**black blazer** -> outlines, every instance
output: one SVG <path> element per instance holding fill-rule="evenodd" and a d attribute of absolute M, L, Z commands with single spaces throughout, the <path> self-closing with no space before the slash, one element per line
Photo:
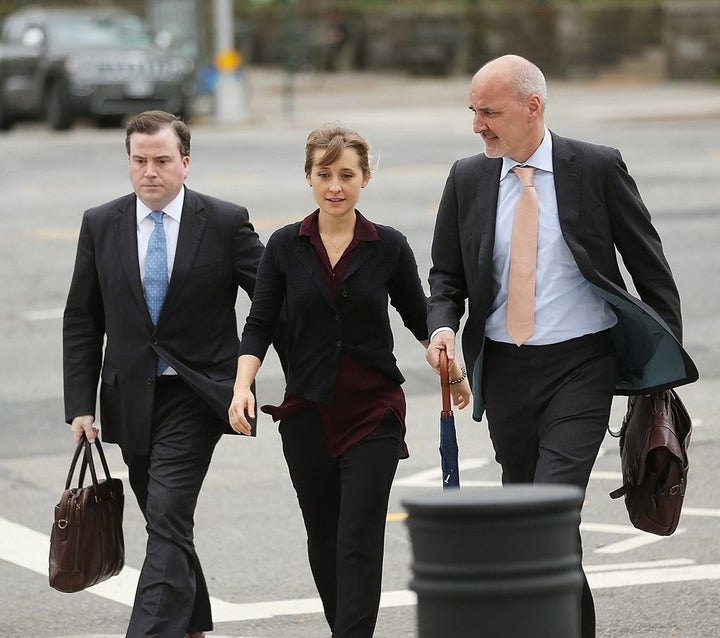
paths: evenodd
<path fill-rule="evenodd" d="M 612 331 L 618 357 L 616 388 L 617 394 L 633 394 L 690 383 L 699 378 L 695 366 L 681 345 L 682 327 L 679 295 L 659 238 L 644 204 L 618 150 L 552 135 L 554 176 L 561 230 L 580 271 L 596 292 L 613 305 L 619 321 Z M 429 331 L 445 326 L 458 330 L 467 299 L 468 317 L 462 336 L 463 354 L 472 378 L 474 394 L 474 417 L 479 419 L 484 409 L 480 391 L 485 322 L 493 296 L 491 276 L 499 179 L 502 161 L 481 154 L 457 161 L 451 169 L 440 203 L 433 240 L 428 325 Z M 641 299 L 630 295 L 623 280 L 617 260 L 617 249 Z"/>
<path fill-rule="evenodd" d="M 256 271 L 263 249 L 245 208 L 186 189 L 175 259 L 167 295 L 156 326 L 152 324 L 143 294 L 138 259 L 136 223 L 136 197 L 134 193 L 86 211 L 82 219 L 75 266 L 64 315 L 63 344 L 65 415 L 69 423 L 76 415 L 95 414 L 98 380 L 101 376 L 100 404 L 104 440 L 119 443 L 123 450 L 140 454 L 148 451 L 153 408 L 156 360 L 159 355 L 169 363 L 192 389 L 227 422 L 239 348 L 235 309 L 238 285 L 252 298 Z"/>
<path fill-rule="evenodd" d="M 393 354 L 393 339 L 388 312 L 388 298 L 399 313 L 405 325 L 419 341 L 427 338 L 426 315 L 427 300 L 419 278 L 415 259 L 407 240 L 398 230 L 376 224 L 379 240 L 361 242 L 354 250 L 337 298 L 332 300 L 324 278 L 323 267 L 308 237 L 298 235 L 301 221 L 279 229 L 269 239 L 258 272 L 258 278 L 252 305 L 242 336 L 241 354 L 254 354 L 262 360 L 270 344 L 275 326 L 284 304 L 287 322 L 287 391 L 295 396 L 322 403 L 331 399 L 341 352 L 346 353 L 400 384 L 404 381 Z"/>

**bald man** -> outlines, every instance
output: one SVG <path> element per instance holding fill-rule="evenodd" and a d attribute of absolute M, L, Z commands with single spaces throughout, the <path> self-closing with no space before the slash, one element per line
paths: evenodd
<path fill-rule="evenodd" d="M 474 132 L 482 137 L 486 152 L 457 161 L 452 167 L 439 205 L 433 241 L 428 326 L 431 342 L 426 355 L 431 366 L 439 369 L 439 352 L 444 349 L 452 361 L 456 355 L 456 335 L 467 303 L 469 311 L 462 336 L 463 354 L 471 380 L 475 421 L 485 416 L 504 483 L 563 483 L 585 488 L 606 431 L 613 394 L 643 394 L 697 380 L 697 369 L 681 345 L 682 326 L 679 294 L 655 227 L 618 150 L 561 137 L 547 129 L 544 117 L 547 98 L 546 81 L 539 67 L 519 56 L 507 55 L 488 62 L 474 75 L 468 92 Z M 523 191 L 533 190 L 538 222 L 533 222 L 532 269 L 529 273 L 529 313 L 520 332 L 515 330 L 517 298 L 510 286 L 513 254 L 511 248 L 515 210 Z M 577 614 L 583 638 L 595 637 L 595 611 L 591 593 L 585 579 Z M 619 253 L 640 298 L 629 295 L 617 261 Z"/>

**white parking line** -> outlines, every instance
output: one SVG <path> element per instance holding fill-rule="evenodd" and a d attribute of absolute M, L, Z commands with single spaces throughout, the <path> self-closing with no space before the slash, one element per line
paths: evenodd
<path fill-rule="evenodd" d="M 691 565 L 683 567 L 657 568 L 617 571 L 611 571 L 587 574 L 587 578 L 591 589 L 602 589 L 679 582 L 709 580 L 720 580 L 720 564 L 709 564 L 707 565 Z"/>
<path fill-rule="evenodd" d="M 674 559 L 664 559 L 652 561 L 640 561 L 624 563 L 617 563 L 602 565 L 584 565 L 583 568 L 587 574 L 600 572 L 623 571 L 645 569 L 652 569 L 694 565 L 695 563 L 692 559 L 680 558 Z"/>
<path fill-rule="evenodd" d="M 438 466 L 430 469 L 415 473 L 400 479 L 396 478 L 393 483 L 394 486 L 413 487 L 435 487 L 441 485 L 442 475 L 440 464 L 438 462 Z M 485 458 L 467 458 L 465 459 L 460 459 L 458 463 L 459 471 L 464 471 L 481 468 L 489 464 L 491 459 Z M 481 484 L 478 482 L 462 481 L 462 486 L 476 486 Z M 482 486 L 492 486 L 499 485 L 499 482 L 483 482 Z"/>
<path fill-rule="evenodd" d="M 26 311 L 22 313 L 22 319 L 29 321 L 38 321 L 49 320 L 62 319 L 64 312 L 64 308 L 53 308 L 51 309 L 43 309 Z"/>
<path fill-rule="evenodd" d="M 685 581 L 720 580 L 720 564 L 696 565 L 692 560 L 679 558 L 648 562 L 641 562 L 585 567 L 590 586 L 595 589 L 612 588 Z M 0 559 L 32 571 L 47 577 L 48 568 L 49 536 L 0 517 Z M 275 616 L 322 613 L 322 606 L 319 598 L 268 601 L 249 603 L 234 603 L 212 598 L 213 616 L 217 622 L 233 622 L 271 618 Z M 87 592 L 128 606 L 132 606 L 139 571 L 127 565 L 119 575 L 91 588 Z M 416 593 L 406 590 L 383 592 L 381 600 L 381 607 L 413 606 L 417 603 Z"/>
<path fill-rule="evenodd" d="M 439 462 L 438 467 L 414 473 L 404 477 L 395 479 L 394 485 L 404 487 L 435 487 L 441 484 L 441 470 Z M 483 481 L 464 478 L 462 472 L 481 468 L 495 462 L 489 458 L 471 458 L 459 459 L 458 466 L 461 473 L 461 487 L 492 487 L 501 485 L 500 481 Z M 592 471 L 590 480 L 609 480 L 622 483 L 622 474 L 618 471 Z"/>
<path fill-rule="evenodd" d="M 593 553 L 610 554 L 617 554 L 633 550 L 648 545 L 668 539 L 671 537 L 655 535 L 636 529 L 630 525 L 604 524 L 582 522 L 579 529 L 584 532 L 590 532 L 621 535 L 628 537 L 620 541 L 599 547 Z M 685 531 L 682 527 L 675 530 L 674 536 L 681 535 Z"/>
<path fill-rule="evenodd" d="M 711 517 L 720 517 L 720 509 L 702 508 L 695 508 L 683 507 L 682 512 L 682 516 L 688 516 Z"/>
<path fill-rule="evenodd" d="M 618 554 L 630 551 L 668 539 L 668 536 L 658 536 L 643 532 L 622 540 L 596 549 L 593 552 L 603 554 Z M 673 535 L 675 537 L 685 532 L 685 529 L 677 528 Z"/>

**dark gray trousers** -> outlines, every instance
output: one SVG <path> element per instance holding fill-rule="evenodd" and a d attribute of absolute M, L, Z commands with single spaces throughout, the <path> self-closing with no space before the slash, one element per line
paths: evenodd
<path fill-rule="evenodd" d="M 215 447 L 223 430 L 223 423 L 215 413 L 177 377 L 162 377 L 156 389 L 151 449 L 149 456 L 123 455 L 129 470 L 129 480 L 145 519 L 148 537 L 146 555 L 141 571 L 126 638 L 143 638 L 147 636 L 162 638 L 182 638 L 186 632 L 210 631 L 213 627 L 209 596 L 202 569 L 194 547 L 194 513 L 199 493 Z"/>
<path fill-rule="evenodd" d="M 503 483 L 559 483 L 576 485 L 584 491 L 607 428 L 614 390 L 615 356 L 609 331 L 546 346 L 519 346 L 486 341 L 483 368 L 483 387 L 489 431 L 496 455 L 496 460 L 501 464 Z M 595 638 L 595 610 L 591 592 L 585 578 L 581 600 L 582 638 Z"/>

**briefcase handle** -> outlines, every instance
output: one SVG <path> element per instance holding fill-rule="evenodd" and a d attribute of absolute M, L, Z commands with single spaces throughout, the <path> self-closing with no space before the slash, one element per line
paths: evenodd
<path fill-rule="evenodd" d="M 83 433 L 74 453 L 66 480 L 65 489 L 69 489 L 70 487 L 80 453 L 84 451 L 78 482 L 78 487 L 82 487 L 84 480 L 86 469 L 89 465 L 93 485 L 97 486 L 98 482 L 93 457 L 91 444 L 87 439 L 85 433 Z M 99 437 L 95 441 L 95 445 L 104 471 L 106 480 L 110 482 L 111 478 L 108 466 Z"/>
<path fill-rule="evenodd" d="M 439 354 L 441 389 L 442 399 L 442 411 L 448 416 L 452 415 L 451 408 L 449 374 L 449 363 L 446 351 L 440 349 Z"/>

